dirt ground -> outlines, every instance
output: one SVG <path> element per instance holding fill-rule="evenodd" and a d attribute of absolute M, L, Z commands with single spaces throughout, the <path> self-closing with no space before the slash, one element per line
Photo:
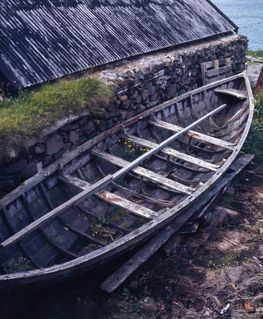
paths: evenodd
<path fill-rule="evenodd" d="M 195 319 L 224 318 L 243 319 L 247 318 L 256 319 L 263 319 L 263 165 L 251 165 L 230 187 L 218 204 L 232 210 L 221 224 L 216 227 L 201 226 L 196 234 L 187 235 L 178 249 L 169 256 L 165 256 L 163 249 L 149 261 L 118 291 L 108 299 L 108 303 L 113 309 L 113 313 L 110 319 L 139 319 L 144 318 L 151 319 L 155 318 L 166 319 Z"/>

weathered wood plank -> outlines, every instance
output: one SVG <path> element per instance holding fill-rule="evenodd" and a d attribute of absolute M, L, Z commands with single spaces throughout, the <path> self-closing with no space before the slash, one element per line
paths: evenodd
<path fill-rule="evenodd" d="M 141 176 L 146 178 L 152 182 L 163 185 L 175 191 L 187 194 L 191 194 L 194 190 L 194 188 L 189 187 L 158 174 L 142 167 L 138 166 L 138 167 L 132 169 L 133 172 Z M 91 151 L 93 152 L 91 153 L 118 166 L 121 167 L 126 167 L 129 163 L 129 162 L 123 159 L 111 154 L 95 149 Z"/>
<path fill-rule="evenodd" d="M 222 66 L 224 67 L 216 68 L 211 70 L 207 70 L 206 75 L 207 78 L 211 78 L 216 77 L 216 76 L 225 74 L 231 71 L 232 71 L 232 66 Z"/>
<path fill-rule="evenodd" d="M 227 95 L 229 95 L 237 98 L 241 100 L 246 100 L 247 96 L 247 93 L 244 91 L 233 89 L 216 89 L 215 92 L 216 93 Z"/>
<path fill-rule="evenodd" d="M 96 194 L 101 200 L 102 200 L 112 205 L 117 206 L 123 208 L 128 211 L 135 215 L 137 215 L 144 218 L 151 219 L 157 216 L 157 213 L 152 210 L 138 204 L 132 202 L 116 194 L 112 193 L 108 191 L 102 191 Z M 76 177 L 65 175 L 64 175 L 60 177 L 61 180 L 80 189 L 84 190 L 90 187 L 89 183 L 83 180 Z"/>
<path fill-rule="evenodd" d="M 212 171 L 216 171 L 219 167 L 218 165 L 212 164 L 203 160 L 195 158 L 195 157 L 182 153 L 169 147 L 166 147 L 161 150 L 161 152 L 167 155 L 176 157 L 177 158 L 198 166 Z M 154 148 L 159 144 L 131 135 L 129 135 L 124 137 L 136 144 L 149 148 Z"/>
<path fill-rule="evenodd" d="M 110 293 L 117 289 L 124 281 L 144 263 L 161 248 L 176 231 L 176 229 L 171 225 L 163 230 L 156 236 L 151 240 L 140 250 L 132 257 L 125 263 L 114 273 L 104 281 L 101 285 L 101 289 L 105 291 Z"/>
<path fill-rule="evenodd" d="M 233 150 L 234 148 L 234 144 L 220 139 L 215 138 L 211 136 L 200 133 L 199 132 L 190 130 L 190 131 L 186 133 L 189 137 L 201 142 L 210 144 L 222 147 L 228 149 Z M 160 120 L 157 120 L 149 122 L 153 125 L 160 128 L 168 130 L 174 132 L 178 132 L 182 130 L 182 127 L 173 124 Z"/>
<path fill-rule="evenodd" d="M 81 202 L 86 198 L 99 191 L 112 180 L 112 176 L 109 175 L 104 178 L 96 183 L 90 186 L 69 200 L 48 213 L 44 215 L 40 218 L 31 223 L 10 237 L 2 242 L 0 245 L 1 248 L 5 248 L 15 243 L 31 232 L 50 220 L 60 213 L 73 206 Z"/>

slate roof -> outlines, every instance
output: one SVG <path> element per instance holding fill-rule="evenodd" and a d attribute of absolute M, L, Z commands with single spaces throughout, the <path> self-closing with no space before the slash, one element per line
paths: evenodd
<path fill-rule="evenodd" d="M 25 87 L 48 81 L 79 71 L 111 62 L 202 39 L 236 31 L 236 26 L 208 0 L 0 0 L 0 73 L 16 86 Z"/>

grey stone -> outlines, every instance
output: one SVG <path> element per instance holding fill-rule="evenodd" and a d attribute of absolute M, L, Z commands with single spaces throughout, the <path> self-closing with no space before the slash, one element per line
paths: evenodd
<path fill-rule="evenodd" d="M 78 129 L 80 124 L 78 120 L 75 121 L 71 123 L 66 125 L 59 130 L 63 131 L 70 131 Z"/>
<path fill-rule="evenodd" d="M 53 137 L 48 140 L 46 146 L 47 150 L 46 151 L 47 155 L 53 155 L 63 148 L 64 144 L 63 142 L 63 138 L 60 135 L 56 134 Z"/>
<path fill-rule="evenodd" d="M 171 84 L 168 90 L 168 94 L 169 98 L 175 97 L 177 93 L 177 86 L 176 84 L 172 84 L 172 86 Z"/>
<path fill-rule="evenodd" d="M 126 95 L 122 95 L 118 98 L 123 102 L 127 100 L 128 100 L 128 96 Z"/>
<path fill-rule="evenodd" d="M 96 129 L 94 122 L 92 120 L 88 120 L 83 127 L 82 130 L 84 134 L 89 134 L 95 131 Z"/>
<path fill-rule="evenodd" d="M 143 100 L 147 100 L 149 96 L 149 93 L 147 89 L 146 89 L 144 90 L 143 90 L 142 94 L 142 98 Z"/>
<path fill-rule="evenodd" d="M 21 173 L 21 177 L 24 179 L 27 179 L 37 173 L 37 167 L 36 163 L 32 162 L 33 163 L 30 163 L 25 167 Z"/>
<path fill-rule="evenodd" d="M 13 164 L 6 167 L 5 170 L 6 173 L 11 175 L 16 174 L 20 172 L 26 167 L 27 163 L 28 162 L 24 159 L 22 159 L 17 162 Z"/>
<path fill-rule="evenodd" d="M 69 141 L 74 144 L 76 144 L 79 138 L 79 134 L 75 131 L 71 131 L 69 134 Z"/>
<path fill-rule="evenodd" d="M 235 267 L 227 267 L 225 268 L 225 272 L 227 276 L 231 281 L 232 283 L 236 284 L 240 283 L 243 279 L 243 276 L 244 270 L 242 266 L 237 266 Z"/>
<path fill-rule="evenodd" d="M 141 300 L 140 305 L 141 303 L 142 312 L 144 312 L 146 314 L 156 314 L 156 313 L 158 310 L 158 306 L 154 299 L 150 297 L 146 297 L 145 299 Z"/>
<path fill-rule="evenodd" d="M 137 104 L 141 104 L 142 100 L 142 96 L 140 94 L 138 97 L 137 95 L 136 102 Z"/>
<path fill-rule="evenodd" d="M 46 147 L 45 144 L 41 143 L 39 143 L 35 145 L 34 148 L 34 152 L 37 154 L 42 154 L 46 151 Z"/>
<path fill-rule="evenodd" d="M 10 179 L 6 180 L 0 180 L 0 190 L 4 191 L 5 192 L 12 189 L 16 187 L 16 184 L 14 180 Z"/>
<path fill-rule="evenodd" d="M 148 87 L 148 91 L 150 96 L 154 95 L 156 91 L 156 90 L 155 86 L 152 85 Z"/>

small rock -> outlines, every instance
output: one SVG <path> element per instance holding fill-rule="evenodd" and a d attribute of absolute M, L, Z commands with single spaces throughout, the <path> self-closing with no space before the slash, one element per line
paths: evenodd
<path fill-rule="evenodd" d="M 95 129 L 95 125 L 93 121 L 90 120 L 86 122 L 82 129 L 83 133 L 87 135 L 88 135 L 95 131 L 96 127 Z"/>
<path fill-rule="evenodd" d="M 142 96 L 143 100 L 147 100 L 149 96 L 149 93 L 147 89 L 146 89 L 142 92 Z"/>
<path fill-rule="evenodd" d="M 146 297 L 145 299 L 141 301 L 141 305 L 142 311 L 146 314 L 155 314 L 157 312 L 158 308 L 158 306 L 154 299 L 150 297 Z"/>
<path fill-rule="evenodd" d="M 76 144 L 79 138 L 79 134 L 75 131 L 71 131 L 69 135 L 69 141 L 74 144 Z"/>
<path fill-rule="evenodd" d="M 63 139 L 60 135 L 56 134 L 54 137 L 48 140 L 46 145 L 47 151 L 47 155 L 52 155 L 56 153 L 61 149 L 62 149 L 64 145 L 63 140 Z"/>
<path fill-rule="evenodd" d="M 127 95 L 123 95 L 118 98 L 123 102 L 128 100 L 128 96 Z"/>
<path fill-rule="evenodd" d="M 243 279 L 243 274 L 244 270 L 242 266 L 238 266 L 236 267 L 227 267 L 225 268 L 225 272 L 227 276 L 231 281 L 231 282 L 235 284 L 240 283 Z"/>
<path fill-rule="evenodd" d="M 12 174 L 16 174 L 20 172 L 26 167 L 27 163 L 28 162 L 24 159 L 21 159 L 21 160 L 11 165 L 6 167 L 5 170 L 6 173 L 12 175 Z"/>
<path fill-rule="evenodd" d="M 139 284 L 138 281 L 133 280 L 133 282 L 132 280 L 129 284 L 129 288 L 133 290 L 137 290 L 139 288 Z"/>
<path fill-rule="evenodd" d="M 38 144 L 34 146 L 34 152 L 37 154 L 43 154 L 45 152 L 46 148 L 45 144 L 39 143 Z"/>
<path fill-rule="evenodd" d="M 255 313 L 256 309 L 255 310 L 255 306 L 251 301 L 247 300 L 245 300 L 243 305 L 246 312 L 249 313 Z"/>
<path fill-rule="evenodd" d="M 0 180 L 0 190 L 3 190 L 5 192 L 10 190 L 16 186 L 15 181 L 11 179 L 9 180 Z"/>

